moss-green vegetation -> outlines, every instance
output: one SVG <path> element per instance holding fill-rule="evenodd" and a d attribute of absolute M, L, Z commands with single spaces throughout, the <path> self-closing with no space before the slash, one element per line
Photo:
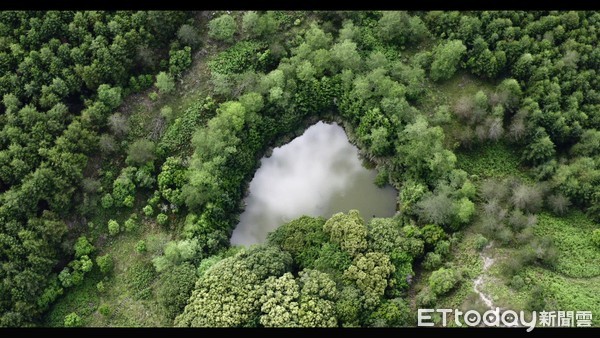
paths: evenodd
<path fill-rule="evenodd" d="M 538 216 L 538 222 L 534 229 L 535 234 L 540 236 L 549 235 L 552 239 L 560 253 L 558 259 L 555 270 L 566 277 L 581 278 L 600 277 L 600 267 L 597 263 L 600 259 L 600 251 L 593 243 L 591 234 L 593 230 L 598 228 L 598 224 L 594 222 L 580 212 L 575 211 L 563 217 L 558 217 L 547 214 L 542 214 Z"/>
<path fill-rule="evenodd" d="M 457 166 L 471 174 L 476 176 L 479 181 L 488 178 L 504 178 L 510 176 L 514 176 L 526 179 L 528 177 L 524 171 L 520 170 L 520 161 L 517 152 L 504 143 L 494 143 L 477 146 L 472 149 L 459 152 L 457 156 Z"/>

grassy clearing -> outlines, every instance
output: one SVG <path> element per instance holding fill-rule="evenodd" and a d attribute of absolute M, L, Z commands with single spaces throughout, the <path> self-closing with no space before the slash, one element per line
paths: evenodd
<path fill-rule="evenodd" d="M 581 278 L 600 277 L 600 250 L 592 243 L 591 236 L 591 232 L 599 226 L 579 211 L 574 211 L 566 216 L 560 218 L 546 213 L 538 215 L 538 223 L 534 229 L 536 235 L 540 236 L 547 235 L 551 236 L 560 253 L 556 267 L 556 271 L 568 277 Z"/>
<path fill-rule="evenodd" d="M 452 106 L 461 96 L 473 96 L 480 90 L 488 92 L 492 92 L 496 86 L 493 83 L 485 82 L 464 71 L 459 71 L 449 80 L 438 83 L 427 81 L 427 88 L 425 98 L 421 101 L 421 105 L 417 107 L 424 112 L 432 112 L 436 106 L 447 105 Z"/>
<path fill-rule="evenodd" d="M 525 270 L 524 275 L 531 280 L 535 280 L 537 284 L 543 288 L 545 294 L 548 294 L 552 301 L 547 306 L 547 310 L 584 311 L 592 311 L 594 326 L 600 326 L 598 319 L 600 315 L 600 297 L 597 296 L 600 294 L 600 277 L 588 278 L 571 278 L 557 274 L 541 268 L 529 268 Z"/>
<path fill-rule="evenodd" d="M 481 290 L 492 299 L 494 305 L 505 309 L 526 310 L 534 287 L 541 287 L 547 300 L 546 310 L 592 311 L 594 318 L 600 316 L 600 299 L 597 295 L 600 291 L 600 269 L 597 264 L 600 255 L 600 251 L 592 245 L 589 233 L 599 226 L 579 211 L 574 211 L 565 216 L 559 217 L 544 213 L 538 215 L 538 222 L 534 229 L 535 236 L 551 236 L 559 251 L 559 258 L 556 267 L 552 270 L 537 266 L 527 266 L 518 274 L 523 278 L 524 284 L 522 288 L 516 289 L 510 286 L 510 278 L 503 273 L 502 265 L 512 259 L 516 252 L 514 248 L 492 247 L 487 254 L 496 260 L 484 275 Z M 462 268 L 466 273 L 463 282 L 452 292 L 439 300 L 435 307 L 442 308 L 482 309 L 483 304 L 472 291 L 473 285 L 472 279 L 481 273 L 482 260 L 473 245 L 475 236 L 478 232 L 477 226 L 472 226 L 465 231 L 463 238 L 453 251 L 447 265 Z M 426 283 L 429 273 L 424 273 L 415 288 L 419 288 Z"/>
<path fill-rule="evenodd" d="M 109 253 L 114 259 L 114 270 L 109 276 L 105 276 L 95 267 L 91 274 L 87 276 L 82 284 L 65 292 L 65 296 L 58 300 L 48 313 L 44 321 L 44 326 L 62 326 L 65 316 L 73 311 L 82 318 L 84 326 L 100 327 L 105 326 L 167 326 L 172 324 L 166 319 L 162 308 L 155 300 L 154 287 L 157 277 L 152 266 L 151 259 L 162 252 L 162 248 L 171 238 L 164 230 L 157 227 L 154 223 L 144 222 L 137 232 L 122 234 L 112 241 L 98 254 L 103 255 Z M 138 253 L 135 249 L 136 243 L 140 240 L 145 240 L 147 247 L 147 253 Z M 104 286 L 104 291 L 98 291 L 96 284 L 102 280 Z M 105 307 L 109 309 L 108 314 L 101 314 L 100 307 Z"/>
<path fill-rule="evenodd" d="M 476 177 L 476 179 L 495 178 L 504 178 L 510 176 L 518 177 L 526 181 L 534 181 L 521 169 L 519 157 L 516 151 L 505 143 L 500 142 L 494 143 L 487 143 L 469 150 L 457 152 L 457 167 Z"/>

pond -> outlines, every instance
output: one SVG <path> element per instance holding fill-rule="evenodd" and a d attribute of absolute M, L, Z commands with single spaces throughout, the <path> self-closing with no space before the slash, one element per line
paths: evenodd
<path fill-rule="evenodd" d="M 392 186 L 378 188 L 374 183 L 376 171 L 364 168 L 360 162 L 358 148 L 350 143 L 343 128 L 336 124 L 318 122 L 307 129 L 304 133 L 287 144 L 274 149 L 270 157 L 261 159 L 261 164 L 249 186 L 249 194 L 244 201 L 246 206 L 232 235 L 231 245 L 249 245 L 264 242 L 268 234 L 284 223 L 304 215 L 329 217 L 338 212 L 347 212 L 351 209 L 358 209 L 367 222 L 374 217 L 389 217 L 395 214 L 397 192 Z"/>

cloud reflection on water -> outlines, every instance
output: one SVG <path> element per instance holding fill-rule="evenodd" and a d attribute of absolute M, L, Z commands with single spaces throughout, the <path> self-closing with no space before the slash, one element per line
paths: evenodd
<path fill-rule="evenodd" d="M 250 184 L 250 195 L 245 199 L 246 207 L 240 218 L 240 222 L 234 231 L 231 240 L 232 245 L 248 245 L 263 242 L 268 234 L 282 224 L 303 215 L 320 216 L 328 217 L 337 212 L 358 209 L 367 220 L 373 215 L 380 217 L 392 216 L 395 211 L 396 191 L 390 187 L 379 189 L 372 183 L 376 173 L 363 167 L 358 157 L 358 149 L 350 144 L 343 129 L 336 124 L 328 124 L 319 122 L 305 130 L 304 134 L 281 147 L 274 149 L 271 157 L 261 159 L 261 165 Z"/>

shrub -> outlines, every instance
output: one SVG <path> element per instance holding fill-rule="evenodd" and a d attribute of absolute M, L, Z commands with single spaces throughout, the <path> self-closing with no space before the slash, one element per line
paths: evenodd
<path fill-rule="evenodd" d="M 522 209 L 531 212 L 537 212 L 541 207 L 543 203 L 543 196 L 542 192 L 540 188 L 536 186 L 531 186 L 524 184 L 519 184 L 514 190 L 512 195 L 511 200 L 515 208 Z"/>
<path fill-rule="evenodd" d="M 423 268 L 427 269 L 428 270 L 432 270 L 436 269 L 440 267 L 442 263 L 442 258 L 440 254 L 432 252 L 430 252 L 425 256 L 425 260 L 423 262 Z"/>
<path fill-rule="evenodd" d="M 600 229 L 595 229 L 592 233 L 592 241 L 599 249 L 600 247 Z"/>
<path fill-rule="evenodd" d="M 160 113 L 161 115 L 167 122 L 168 123 L 172 120 L 173 116 L 173 111 L 171 107 L 169 106 L 163 106 L 165 107 L 161 108 Z"/>
<path fill-rule="evenodd" d="M 539 286 L 536 286 L 533 290 L 530 295 L 530 299 L 528 301 L 526 305 L 526 309 L 532 311 L 543 311 L 546 307 L 546 298 L 544 294 L 544 289 Z"/>
<path fill-rule="evenodd" d="M 136 243 L 135 249 L 138 253 L 142 253 L 147 251 L 147 249 L 146 242 L 143 240 L 141 240 Z"/>
<path fill-rule="evenodd" d="M 129 195 L 125 197 L 123 201 L 123 206 L 124 206 L 128 208 L 132 208 L 134 204 L 135 200 L 134 196 L 130 195 Z"/>
<path fill-rule="evenodd" d="M 101 314 L 106 317 L 110 316 L 112 312 L 112 310 L 108 304 L 103 304 L 99 306 L 98 311 Z"/>
<path fill-rule="evenodd" d="M 71 313 L 65 316 L 64 323 L 64 327 L 79 327 L 82 325 L 82 321 L 80 317 L 74 312 Z"/>
<path fill-rule="evenodd" d="M 163 225 L 167 224 L 168 220 L 168 216 L 166 214 L 162 213 L 161 213 L 157 215 L 157 219 L 156 219 L 158 224 Z"/>
<path fill-rule="evenodd" d="M 105 286 L 103 281 L 101 281 L 96 284 L 97 291 L 101 293 L 105 291 Z"/>
<path fill-rule="evenodd" d="M 136 229 L 138 224 L 137 219 L 138 219 L 137 214 L 134 213 L 125 221 L 124 226 L 126 231 L 129 232 L 130 232 Z"/>
<path fill-rule="evenodd" d="M 157 300 L 165 309 L 169 318 L 173 318 L 182 312 L 190 296 L 196 281 L 196 272 L 195 267 L 188 263 L 185 263 L 175 267 L 166 273 L 161 274 L 160 280 L 157 291 Z"/>
<path fill-rule="evenodd" d="M 161 95 L 163 94 L 167 94 L 171 92 L 175 89 L 175 83 L 173 77 L 169 74 L 165 72 L 159 72 L 156 77 L 156 81 L 155 85 Z"/>
<path fill-rule="evenodd" d="M 102 273 L 107 274 L 111 272 L 114 266 L 113 258 L 110 254 L 106 254 L 102 256 L 98 256 L 96 259 L 96 262 Z"/>
<path fill-rule="evenodd" d="M 119 223 L 115 220 L 109 220 L 108 225 L 108 227 L 109 235 L 113 236 L 119 233 L 120 231 L 120 227 Z"/>
<path fill-rule="evenodd" d="M 249 11 L 245 12 L 242 18 L 242 31 L 246 36 L 250 37 L 254 36 L 257 32 L 257 26 L 259 19 L 259 15 L 254 11 Z"/>
<path fill-rule="evenodd" d="M 455 287 L 458 282 L 457 273 L 452 269 L 444 268 L 440 268 L 432 273 L 429 278 L 428 283 L 431 290 L 436 296 L 441 295 L 447 293 Z"/>
<path fill-rule="evenodd" d="M 131 266 L 125 280 L 126 283 L 133 296 L 134 299 L 147 299 L 152 296 L 152 285 L 156 278 L 156 273 L 151 263 L 139 262 Z"/>
<path fill-rule="evenodd" d="M 154 211 L 151 205 L 146 205 L 142 210 L 145 216 L 150 217 L 153 215 Z"/>
<path fill-rule="evenodd" d="M 136 165 L 142 165 L 146 163 L 155 159 L 155 143 L 147 139 L 142 138 L 137 140 L 130 145 L 128 151 L 127 162 Z"/>
<path fill-rule="evenodd" d="M 112 207 L 114 202 L 112 195 L 110 193 L 106 193 L 101 199 L 101 204 L 104 209 L 107 209 Z"/>
<path fill-rule="evenodd" d="M 425 288 L 418 293 L 416 297 L 416 302 L 418 306 L 423 307 L 431 306 L 437 302 L 437 298 L 434 292 L 432 292 L 429 288 Z"/>
<path fill-rule="evenodd" d="M 547 198 L 547 203 L 550 208 L 552 212 L 558 215 L 563 215 L 567 212 L 569 207 L 570 207 L 571 203 L 567 197 L 562 194 L 558 194 L 552 195 Z"/>
<path fill-rule="evenodd" d="M 75 254 L 75 258 L 79 258 L 85 255 L 90 255 L 95 249 L 94 247 L 88 240 L 85 236 L 80 236 L 82 237 L 79 237 L 74 246 Z"/>
<path fill-rule="evenodd" d="M 474 241 L 475 248 L 479 251 L 483 250 L 486 246 L 488 243 L 488 239 L 481 234 L 477 234 Z"/>
<path fill-rule="evenodd" d="M 514 275 L 510 282 L 510 286 L 517 291 L 520 291 L 525 285 L 525 283 L 522 277 L 518 275 Z"/>

